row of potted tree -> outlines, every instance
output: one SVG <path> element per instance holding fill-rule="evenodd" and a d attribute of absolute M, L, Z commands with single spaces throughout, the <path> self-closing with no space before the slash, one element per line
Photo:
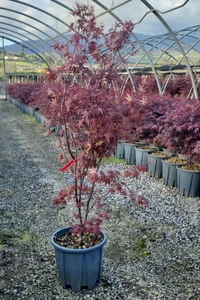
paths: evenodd
<path fill-rule="evenodd" d="M 129 140 L 125 145 L 125 160 L 129 163 L 134 163 L 134 159 L 137 164 L 147 164 L 149 160 L 148 169 L 150 176 L 159 177 L 161 176 L 161 171 L 156 172 L 155 166 L 161 168 L 164 163 L 165 170 L 167 167 L 167 173 L 171 169 L 175 172 L 172 164 L 176 163 L 177 165 L 177 180 L 175 180 L 174 185 L 178 184 L 179 191 L 181 195 L 191 196 L 195 197 L 200 195 L 200 166 L 199 168 L 200 156 L 199 148 L 200 142 L 200 106 L 198 100 L 164 98 L 149 97 L 144 101 L 138 105 L 137 118 L 133 121 L 135 122 L 133 132 L 135 140 Z M 144 146 L 137 146 L 137 139 L 144 144 L 152 144 L 159 149 L 167 148 L 167 152 L 160 152 L 154 153 L 155 148 Z M 172 181 L 166 179 L 170 175 L 165 173 L 165 184 Z M 169 152 L 175 157 L 167 159 Z M 146 155 L 144 152 L 150 151 L 153 153 Z M 161 163 L 161 159 L 165 157 L 167 158 Z M 179 167 L 178 166 L 187 163 L 186 165 Z M 184 161 L 180 156 L 184 156 Z M 171 164 L 167 166 L 167 161 Z M 182 185 L 182 180 L 185 183 Z M 120 157 L 122 154 L 118 153 Z"/>
<path fill-rule="evenodd" d="M 130 89 L 126 89 L 123 94 L 118 94 L 117 103 L 112 102 L 112 106 L 108 107 L 108 97 L 114 97 L 112 88 L 103 95 L 99 95 L 99 100 L 101 96 L 106 100 L 107 106 L 107 117 L 109 112 L 114 119 L 113 128 L 101 128 L 111 132 L 107 134 L 112 135 L 111 130 L 115 132 L 116 143 L 120 140 L 125 140 L 127 145 L 140 142 L 146 144 L 152 144 L 159 148 L 166 148 L 175 155 L 180 154 L 184 155 L 191 163 L 200 163 L 200 106 L 198 100 L 178 99 L 174 99 L 167 97 L 160 97 L 155 95 L 141 98 L 131 94 Z M 43 115 L 54 125 L 63 125 L 66 112 L 61 110 L 62 101 L 53 102 L 53 98 L 57 97 L 58 91 L 62 98 L 61 91 L 62 85 L 56 82 L 52 82 L 40 87 L 37 84 L 32 86 L 32 91 L 31 98 L 34 100 L 29 102 L 37 111 L 39 108 Z M 78 91 L 76 86 L 75 91 L 71 90 L 67 92 L 74 92 L 79 99 L 83 99 L 83 105 L 78 104 L 79 110 L 86 111 L 87 107 L 87 115 L 93 111 L 95 115 L 95 108 L 92 101 L 97 89 L 93 87 L 89 89 L 82 88 Z M 27 94 L 27 84 L 16 84 L 7 86 L 7 91 L 10 96 L 23 102 L 24 97 L 23 92 Z M 127 157 L 127 162 L 135 161 L 133 152 L 133 158 Z M 110 152 L 114 153 L 116 144 Z M 22 97 L 17 96 L 19 89 Z M 93 114 L 93 120 L 96 118 Z M 35 92 L 35 97 L 32 96 Z"/>
<path fill-rule="evenodd" d="M 200 166 L 197 164 L 191 164 L 188 159 L 181 155 L 176 155 L 171 152 L 159 148 L 151 145 L 147 145 L 139 143 L 125 143 L 123 142 L 118 144 L 116 155 L 117 157 L 125 160 L 128 164 L 132 164 L 141 165 L 145 166 L 148 172 L 149 176 L 157 179 L 159 178 L 163 178 L 163 183 L 167 186 L 174 187 L 178 187 L 178 191 L 181 195 L 186 196 L 196 197 L 200 196 Z"/>
<path fill-rule="evenodd" d="M 120 124 L 118 129 L 114 129 L 117 133 L 117 140 L 124 140 L 128 143 L 135 143 L 139 142 L 147 144 L 152 144 L 160 148 L 166 148 L 176 155 L 178 153 L 186 156 L 191 163 L 200 163 L 200 106 L 198 100 L 176 99 L 161 97 L 155 95 L 147 97 L 145 100 L 131 95 L 128 90 L 125 94 L 118 95 L 117 103 L 112 103 L 113 106 L 109 108 L 110 112 L 114 117 L 120 119 Z M 54 124 L 60 125 L 64 123 L 62 118 L 58 119 L 57 113 L 61 110 L 61 103 L 53 102 L 52 98 L 57 96 L 60 92 L 62 85 L 53 81 L 52 83 L 42 85 L 39 89 L 37 84 L 32 84 L 31 95 L 34 99 L 28 103 L 39 111 Z M 84 98 L 83 102 L 85 107 L 78 107 L 83 110 L 87 109 L 89 111 L 94 110 L 91 100 L 96 90 L 84 90 L 84 87 L 79 91 L 75 86 L 77 98 Z M 19 89 L 22 95 L 27 93 L 27 84 L 16 84 L 7 86 L 7 93 L 12 97 L 22 102 L 24 97 L 17 96 Z M 98 95 L 106 99 L 112 96 L 113 91 L 110 90 L 103 95 Z M 107 128 L 107 131 L 112 130 L 112 128 Z"/>

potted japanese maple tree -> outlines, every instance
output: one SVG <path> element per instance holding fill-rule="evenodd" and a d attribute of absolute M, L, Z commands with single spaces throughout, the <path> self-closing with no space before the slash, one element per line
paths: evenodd
<path fill-rule="evenodd" d="M 50 122 L 61 127 L 60 134 L 55 146 L 60 150 L 58 157 L 62 164 L 61 171 L 71 173 L 69 185 L 60 190 L 53 200 L 54 204 L 68 207 L 66 215 L 72 213 L 73 219 L 68 226 L 57 231 L 52 237 L 52 241 L 55 251 L 59 277 L 63 288 L 70 286 L 75 292 L 84 287 L 90 289 L 94 288 L 101 278 L 101 269 L 103 250 L 106 240 L 106 234 L 100 229 L 103 221 L 109 219 L 108 213 L 104 211 L 103 204 L 109 193 L 118 193 L 129 198 L 139 205 L 147 205 L 147 200 L 134 190 L 134 183 L 132 188 L 127 186 L 123 177 L 127 176 L 137 179 L 140 169 L 132 165 L 123 173 L 110 169 L 106 172 L 101 167 L 102 160 L 113 155 L 126 125 L 123 122 L 124 112 L 127 108 L 128 103 L 124 96 L 125 86 L 117 71 L 118 64 L 127 62 L 121 58 L 120 50 L 130 42 L 130 33 L 133 29 L 133 22 L 116 23 L 113 28 L 105 32 L 103 25 L 97 26 L 93 7 L 77 3 L 71 15 L 76 18 L 76 24 L 72 23 L 70 27 L 73 32 L 66 45 L 55 45 L 56 50 L 60 50 L 65 61 L 63 65 L 47 71 L 49 78 L 55 80 L 55 89 L 49 89 L 48 96 L 50 100 L 46 117 Z M 51 127 L 45 135 L 52 135 Z M 69 206 L 71 202 L 75 204 L 73 208 Z"/>
<path fill-rule="evenodd" d="M 192 100 L 185 99 L 181 99 L 176 101 L 174 106 L 173 113 L 168 113 L 165 124 L 165 138 L 167 147 L 173 151 L 173 152 L 178 153 L 188 159 L 189 164 L 179 165 L 176 167 L 177 171 L 177 181 L 178 189 L 180 194 L 193 197 L 200 196 L 200 168 L 199 164 L 200 160 L 200 146 L 199 148 L 200 140 L 200 108 L 199 101 L 194 99 Z"/>
<path fill-rule="evenodd" d="M 161 177 L 162 173 L 161 158 L 170 155 L 169 153 L 165 153 L 165 151 L 160 151 L 164 145 L 163 140 L 164 128 L 166 115 L 167 111 L 171 111 L 171 108 L 173 104 L 173 100 L 167 97 L 161 97 L 158 95 L 151 95 L 147 93 L 147 95 L 143 95 L 143 98 L 140 102 L 140 109 L 139 107 L 140 114 L 136 131 L 136 135 L 139 137 L 140 141 L 144 143 L 144 145 L 138 146 L 136 148 L 136 165 L 146 165 L 149 175 L 153 177 L 157 178 Z"/>

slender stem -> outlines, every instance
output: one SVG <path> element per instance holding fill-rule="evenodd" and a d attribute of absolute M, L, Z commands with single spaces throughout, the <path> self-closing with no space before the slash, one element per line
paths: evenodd
<path fill-rule="evenodd" d="M 87 220 L 90 208 L 90 203 L 94 192 L 95 184 L 97 183 L 93 182 L 92 187 L 91 187 L 89 196 L 86 204 L 86 208 L 85 219 L 84 221 L 86 222 Z"/>
<path fill-rule="evenodd" d="M 78 180 L 76 176 L 77 174 L 77 161 L 76 159 L 75 165 L 74 176 L 75 192 L 75 199 L 78 206 L 79 220 L 81 225 L 83 223 L 82 214 L 80 203 L 81 202 L 80 193 L 80 191 L 78 196 Z"/>

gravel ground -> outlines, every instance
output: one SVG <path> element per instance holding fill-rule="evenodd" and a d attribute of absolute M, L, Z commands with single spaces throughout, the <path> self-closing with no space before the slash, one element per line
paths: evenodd
<path fill-rule="evenodd" d="M 139 188 L 149 200 L 149 206 L 145 208 L 136 207 L 126 199 L 111 196 L 105 204 L 106 208 L 112 216 L 112 220 L 104 224 L 103 228 L 108 238 L 104 253 L 102 281 L 93 291 L 84 290 L 79 293 L 73 292 L 69 289 L 63 290 L 58 281 L 53 248 L 50 241 L 51 235 L 59 228 L 64 225 L 63 211 L 57 214 L 51 202 L 53 196 L 58 189 L 62 187 L 69 178 L 59 172 L 59 166 L 56 160 L 52 139 L 48 139 L 43 136 L 44 129 L 30 117 L 23 114 L 15 106 L 4 100 L 0 100 L 0 226 L 0 300 L 49 300 L 60 299 L 79 300 L 84 299 L 107 300 L 168 299 L 193 300 L 200 299 L 200 250 L 199 246 L 200 238 L 199 224 L 200 198 L 182 197 L 177 193 L 177 189 L 164 186 L 161 179 L 157 180 L 148 177 L 146 173 L 142 175 L 138 182 Z M 117 164 L 115 168 L 124 168 L 125 164 Z"/>

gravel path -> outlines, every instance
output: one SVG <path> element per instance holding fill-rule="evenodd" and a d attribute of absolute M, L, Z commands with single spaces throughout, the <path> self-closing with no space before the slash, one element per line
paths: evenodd
<path fill-rule="evenodd" d="M 112 221 L 104 224 L 104 230 L 108 237 L 108 242 L 105 248 L 102 278 L 102 283 L 92 291 L 82 291 L 76 294 L 69 289 L 63 290 L 58 281 L 53 249 L 50 240 L 52 233 L 65 224 L 62 217 L 64 212 L 57 214 L 51 202 L 53 195 L 69 178 L 64 177 L 59 171 L 59 166 L 55 157 L 55 151 L 52 139 L 43 138 L 44 128 L 35 122 L 33 118 L 22 114 L 15 106 L 4 100 L 0 100 L 0 244 L 0 300 L 50 300 L 59 299 L 80 300 L 84 299 L 111 300 L 179 299 L 184 300 L 190 299 L 195 300 L 200 299 L 200 225 L 199 221 L 200 199 L 196 198 L 182 197 L 177 193 L 177 189 L 164 186 L 161 179 L 157 180 L 148 177 L 146 173 L 142 175 L 138 183 L 139 187 L 149 200 L 149 206 L 145 208 L 137 208 L 127 200 L 117 197 L 111 197 L 105 204 L 112 217 Z M 124 164 L 118 164 L 116 168 L 125 168 Z"/>

